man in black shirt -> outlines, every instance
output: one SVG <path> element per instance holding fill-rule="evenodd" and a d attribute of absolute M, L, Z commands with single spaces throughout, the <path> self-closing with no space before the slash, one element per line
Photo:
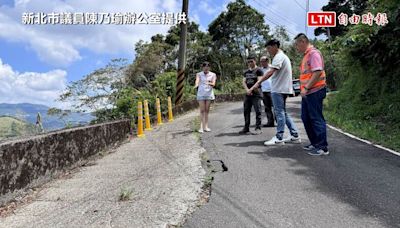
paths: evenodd
<path fill-rule="evenodd" d="M 247 62 L 249 69 L 244 72 L 244 77 L 242 82 L 243 86 L 246 91 L 246 95 L 244 101 L 244 111 L 245 125 L 243 129 L 238 133 L 245 134 L 249 133 L 251 108 L 254 107 L 256 115 L 256 123 L 255 134 L 262 134 L 261 127 L 261 105 L 262 93 L 259 87 L 250 91 L 249 89 L 253 87 L 256 83 L 263 75 L 263 71 L 256 66 L 256 62 L 255 57 L 248 57 Z"/>

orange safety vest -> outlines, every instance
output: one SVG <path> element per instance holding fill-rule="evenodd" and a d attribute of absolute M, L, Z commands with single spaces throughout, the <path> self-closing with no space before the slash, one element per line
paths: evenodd
<path fill-rule="evenodd" d="M 311 47 L 306 50 L 306 51 L 301 64 L 300 67 L 300 87 L 301 91 L 305 90 L 305 87 L 311 78 L 313 73 L 311 70 L 311 66 L 306 63 L 309 61 L 309 57 L 312 49 L 317 50 L 312 47 Z M 326 75 L 324 70 L 322 70 L 318 81 L 308 89 L 308 93 L 311 93 L 316 91 L 326 86 Z"/>

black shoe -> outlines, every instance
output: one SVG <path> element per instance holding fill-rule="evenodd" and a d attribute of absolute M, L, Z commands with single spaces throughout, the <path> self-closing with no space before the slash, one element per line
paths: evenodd
<path fill-rule="evenodd" d="M 238 133 L 241 134 L 246 134 L 250 132 L 248 128 L 244 128 Z"/>

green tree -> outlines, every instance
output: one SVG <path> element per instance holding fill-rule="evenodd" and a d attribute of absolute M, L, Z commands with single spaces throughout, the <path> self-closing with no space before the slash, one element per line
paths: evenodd
<path fill-rule="evenodd" d="M 364 12 L 367 6 L 368 1 L 364 0 L 330 0 L 328 4 L 322 7 L 323 12 L 324 11 L 335 11 L 337 16 L 338 16 L 342 13 L 346 14 L 350 17 L 354 14 L 360 15 Z M 331 27 L 330 30 L 330 34 L 333 39 L 338 36 L 344 35 L 348 30 L 348 27 L 342 25 L 338 25 L 335 27 Z M 319 27 L 314 30 L 315 37 L 320 35 L 323 34 L 327 36 L 328 35 L 327 30 L 327 28 L 323 27 Z"/>
<path fill-rule="evenodd" d="M 163 35 L 156 35 L 152 37 L 152 42 L 147 42 L 139 41 L 135 46 L 136 57 L 134 62 L 131 64 L 129 66 L 126 73 L 127 82 L 134 87 L 139 88 L 146 87 L 150 81 L 154 79 L 156 75 L 161 73 L 165 71 L 168 65 L 168 58 L 173 48 L 170 44 L 165 43 Z"/>
<path fill-rule="evenodd" d="M 195 79 L 195 73 L 199 71 L 202 62 L 207 61 L 213 61 L 210 55 L 211 51 L 211 38 L 208 33 L 203 32 L 199 30 L 199 25 L 194 22 L 189 22 L 188 26 L 187 39 L 187 47 L 186 58 L 187 62 L 186 67 L 186 72 L 187 80 L 189 84 L 193 84 Z M 178 58 L 180 27 L 178 26 L 171 27 L 166 36 L 165 42 L 174 47 L 173 50 L 168 58 L 171 63 L 173 63 L 169 65 L 174 67 L 168 67 L 168 70 L 176 70 L 175 63 Z M 219 68 L 215 68 L 213 71 L 217 70 Z M 216 72 L 217 74 L 220 72 Z"/>
<path fill-rule="evenodd" d="M 70 128 L 72 124 L 65 119 L 69 115 L 71 114 L 71 110 L 62 110 L 54 107 L 49 109 L 48 108 L 47 115 L 51 116 L 55 116 L 59 118 L 64 123 L 64 127 Z"/>
<path fill-rule="evenodd" d="M 289 35 L 285 26 L 280 26 L 282 25 L 275 27 L 273 32 L 272 37 L 278 40 L 285 46 L 289 44 L 290 39 Z"/>
<path fill-rule="evenodd" d="M 60 97 L 60 101 L 69 101 L 74 109 L 79 111 L 98 110 L 104 108 L 112 108 L 118 96 L 118 91 L 126 85 L 125 80 L 125 74 L 127 67 L 126 59 L 114 59 L 104 67 L 96 70 L 80 80 L 70 83 L 64 93 Z"/>
<path fill-rule="evenodd" d="M 218 50 L 223 55 L 227 54 L 233 56 L 239 56 L 243 65 L 246 65 L 246 57 L 250 54 L 255 53 L 257 49 L 263 48 L 263 44 L 271 37 L 268 35 L 269 31 L 269 26 L 265 24 L 264 15 L 258 12 L 257 10 L 246 4 L 244 0 L 237 0 L 228 4 L 226 12 L 222 12 L 209 26 L 208 30 L 211 36 L 215 46 L 215 50 Z"/>
<path fill-rule="evenodd" d="M 11 123 L 10 134 L 9 136 L 12 137 L 18 136 L 20 134 L 18 128 L 18 127 L 15 121 L 14 121 Z"/>
<path fill-rule="evenodd" d="M 330 121 L 343 127 L 348 131 L 384 144 L 396 149 L 400 149 L 400 93 L 398 89 L 400 85 L 398 78 L 400 71 L 398 65 L 400 61 L 400 43 L 398 38 L 400 34 L 400 11 L 397 0 L 387 0 L 383 1 L 369 0 L 367 10 L 375 15 L 380 12 L 387 13 L 389 23 L 385 26 L 379 26 L 375 24 L 371 26 L 362 24 L 354 25 L 342 36 L 338 36 L 331 45 L 332 53 L 336 64 L 335 71 L 338 77 L 339 92 L 335 95 L 328 99 L 328 117 Z"/>

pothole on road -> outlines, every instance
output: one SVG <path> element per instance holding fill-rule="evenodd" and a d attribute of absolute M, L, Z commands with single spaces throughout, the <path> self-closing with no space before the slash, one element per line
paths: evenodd
<path fill-rule="evenodd" d="M 227 172 L 228 170 L 228 168 L 222 160 L 206 160 L 208 167 L 212 173 L 221 172 Z"/>

